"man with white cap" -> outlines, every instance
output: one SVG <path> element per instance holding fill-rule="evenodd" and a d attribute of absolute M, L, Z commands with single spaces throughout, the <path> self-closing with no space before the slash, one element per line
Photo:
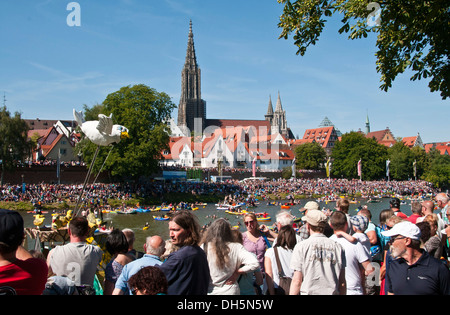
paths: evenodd
<path fill-rule="evenodd" d="M 307 211 L 305 215 L 302 219 L 306 224 L 310 237 L 296 245 L 293 251 L 290 266 L 294 271 L 290 289 L 290 295 L 306 294 L 313 295 L 337 295 L 346 293 L 345 270 L 346 263 L 344 250 L 340 244 L 326 237 L 323 233 L 327 223 L 327 217 L 319 210 L 312 209 Z"/>
<path fill-rule="evenodd" d="M 408 221 L 404 221 L 394 225 L 394 227 L 390 230 L 382 232 L 383 236 L 391 237 L 390 243 L 390 249 L 391 255 L 395 260 L 390 263 L 389 270 L 386 283 L 388 294 L 409 295 L 450 295 L 450 272 L 447 266 L 441 261 L 429 255 L 427 252 L 420 249 L 421 241 L 420 242 L 421 233 L 418 226 Z"/>

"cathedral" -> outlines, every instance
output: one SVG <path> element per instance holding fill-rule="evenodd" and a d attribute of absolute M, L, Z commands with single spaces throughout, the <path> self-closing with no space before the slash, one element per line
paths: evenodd
<path fill-rule="evenodd" d="M 201 86 L 201 70 L 197 62 L 192 25 L 192 20 L 189 27 L 188 43 L 185 63 L 181 72 L 181 93 L 178 108 L 178 119 L 176 123 L 172 118 L 170 122 L 171 134 L 169 148 L 162 153 L 163 159 L 161 164 L 169 166 L 198 167 L 205 168 L 217 167 L 219 170 L 225 167 L 270 170 L 280 170 L 286 167 L 291 167 L 294 156 L 290 146 L 290 140 L 294 138 L 286 119 L 286 112 L 283 108 L 279 92 L 275 109 L 270 96 L 267 114 L 260 120 L 226 119 L 215 119 L 207 118 L 207 112 L 206 101 L 202 99 Z"/>
<path fill-rule="evenodd" d="M 280 94 L 279 92 L 275 110 L 274 112 L 271 97 L 269 99 L 268 110 L 264 120 L 214 119 L 207 119 L 206 101 L 201 98 L 201 70 L 197 62 L 192 25 L 192 21 L 190 21 L 187 50 L 185 63 L 181 73 L 181 95 L 178 110 L 178 118 L 177 125 L 182 131 L 184 135 L 188 136 L 194 131 L 199 134 L 206 129 L 213 130 L 215 126 L 219 128 L 232 127 L 244 127 L 253 126 L 257 128 L 267 128 L 267 134 L 275 135 L 280 134 L 287 139 L 294 139 L 293 133 L 287 125 L 286 112 L 282 106 Z"/>

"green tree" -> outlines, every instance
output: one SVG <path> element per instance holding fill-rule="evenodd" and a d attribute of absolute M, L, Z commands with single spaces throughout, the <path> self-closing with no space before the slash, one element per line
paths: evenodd
<path fill-rule="evenodd" d="M 390 175 L 391 179 L 400 180 L 405 180 L 413 178 L 413 166 L 414 158 L 410 148 L 406 146 L 403 142 L 398 142 L 388 149 L 388 153 L 390 161 L 391 161 L 390 166 Z"/>
<path fill-rule="evenodd" d="M 27 135 L 29 128 L 26 122 L 21 118 L 21 114 L 17 112 L 12 116 L 5 105 L 0 110 L 0 152 L 1 168 L 2 172 L 0 181 L 3 186 L 3 178 L 6 170 L 12 170 L 19 162 L 23 162 L 26 157 L 31 153 L 31 141 L 29 140 Z"/>
<path fill-rule="evenodd" d="M 336 143 L 331 156 L 332 162 L 331 172 L 334 177 L 342 177 L 350 179 L 358 178 L 357 167 L 358 161 L 361 160 L 362 166 L 362 180 L 373 180 L 383 178 L 385 177 L 386 171 L 387 148 L 385 146 L 378 144 L 376 140 L 367 138 L 362 134 L 358 132 L 351 132 L 343 135 L 340 141 L 336 142 Z"/>
<path fill-rule="evenodd" d="M 303 169 L 314 170 L 323 169 L 326 157 L 326 153 L 324 148 L 318 143 L 314 142 L 315 143 L 306 143 L 299 146 L 295 149 L 296 165 L 297 169 Z"/>
<path fill-rule="evenodd" d="M 388 91 L 396 77 L 407 69 L 413 71 L 412 81 L 424 78 L 430 78 L 429 87 L 431 92 L 440 92 L 441 97 L 445 99 L 450 96 L 450 62 L 448 45 L 449 35 L 450 12 L 447 0 L 423 1 L 424 0 L 395 1 L 325 0 L 277 0 L 285 6 L 278 25 L 282 30 L 280 37 L 287 39 L 292 33 L 295 44 L 298 48 L 297 54 L 304 55 L 308 47 L 316 44 L 324 28 L 328 18 L 338 13 L 342 18 L 342 26 L 338 33 L 349 33 L 349 39 L 358 39 L 362 37 L 367 37 L 368 33 L 373 32 L 377 34 L 377 70 L 381 75 L 381 90 Z M 368 18 L 379 14 L 379 19 L 370 24 Z"/>
<path fill-rule="evenodd" d="M 141 176 L 149 176 L 158 170 L 158 163 L 161 158 L 161 153 L 167 146 L 169 142 L 169 128 L 166 122 L 170 119 L 171 113 L 175 106 L 167 94 L 141 84 L 132 86 L 123 87 L 119 91 L 109 94 L 101 105 L 97 105 L 92 108 L 85 107 L 86 117 L 96 120 L 99 113 L 107 115 L 113 114 L 114 123 L 122 125 L 128 128 L 130 138 L 123 140 L 112 148 L 108 147 L 102 148 L 97 158 L 94 170 L 99 171 L 104 162 L 104 170 L 109 170 L 113 177 L 137 179 Z M 80 142 L 80 149 L 86 161 L 91 162 L 97 147 L 86 139 Z"/>
<path fill-rule="evenodd" d="M 450 157 L 446 155 L 441 155 L 439 151 L 435 149 L 431 149 L 427 155 L 429 160 L 428 161 L 428 166 L 425 171 L 422 177 L 423 179 L 432 183 L 438 188 L 444 189 L 445 188 L 450 188 Z"/>

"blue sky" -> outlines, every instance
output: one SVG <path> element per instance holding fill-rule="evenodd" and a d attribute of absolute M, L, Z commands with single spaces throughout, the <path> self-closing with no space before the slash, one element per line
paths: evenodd
<path fill-rule="evenodd" d="M 441 100 L 439 94 L 430 92 L 426 81 L 410 82 L 410 72 L 399 76 L 388 93 L 379 90 L 380 76 L 376 71 L 375 36 L 353 41 L 338 33 L 339 20 L 330 21 L 316 46 L 311 46 L 305 57 L 297 56 L 293 40 L 278 39 L 281 30 L 276 27 L 283 7 L 274 0 L 113 0 L 78 0 L 81 10 L 81 26 L 69 27 L 66 22 L 68 0 L 19 0 L 0 2 L 0 94 L 6 93 L 6 105 L 11 112 L 18 111 L 27 119 L 72 119 L 72 109 L 82 110 L 84 104 L 90 107 L 103 101 L 107 95 L 127 85 L 144 84 L 170 95 L 174 103 L 178 105 L 181 87 L 181 71 L 185 59 L 190 19 L 192 18 L 197 59 L 202 72 L 202 98 L 207 101 L 207 117 L 227 119 L 264 119 L 270 95 L 274 106 L 279 91 L 289 126 L 296 136 L 302 137 L 306 129 L 317 127 L 326 115 L 342 133 L 364 128 L 368 112 L 372 131 L 390 128 L 396 137 L 416 136 L 419 132 L 424 142 L 450 141 L 448 116 L 450 102 Z"/>

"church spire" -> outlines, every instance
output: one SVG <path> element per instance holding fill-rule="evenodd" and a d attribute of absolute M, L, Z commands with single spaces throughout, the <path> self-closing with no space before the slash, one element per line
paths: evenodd
<path fill-rule="evenodd" d="M 271 124 L 273 117 L 274 113 L 273 111 L 273 107 L 271 98 L 271 94 L 269 97 L 269 101 L 267 113 L 265 116 L 265 120 L 270 122 Z"/>
<path fill-rule="evenodd" d="M 276 107 L 275 112 L 283 112 L 283 110 L 281 102 L 280 92 L 278 90 L 278 97 Z"/>
<path fill-rule="evenodd" d="M 185 68 L 196 69 L 198 66 L 196 56 L 194 41 L 194 37 L 192 27 L 192 20 L 190 20 L 189 32 L 188 41 L 187 51 L 186 55 Z"/>
<path fill-rule="evenodd" d="M 272 103 L 271 96 L 269 96 L 269 102 L 268 107 L 267 116 L 273 116 L 273 107 Z"/>
<path fill-rule="evenodd" d="M 197 119 L 201 119 L 202 127 L 204 126 L 206 118 L 206 102 L 201 99 L 201 71 L 197 63 L 196 54 L 194 44 L 194 37 L 192 27 L 192 20 L 190 20 L 187 50 L 185 63 L 181 73 L 181 93 L 180 102 L 178 108 L 178 126 L 184 126 L 191 130 L 187 133 L 190 134 L 190 131 L 194 131 L 195 126 L 195 122 Z"/>
<path fill-rule="evenodd" d="M 370 133 L 370 127 L 369 116 L 367 112 L 366 123 L 366 134 Z"/>

